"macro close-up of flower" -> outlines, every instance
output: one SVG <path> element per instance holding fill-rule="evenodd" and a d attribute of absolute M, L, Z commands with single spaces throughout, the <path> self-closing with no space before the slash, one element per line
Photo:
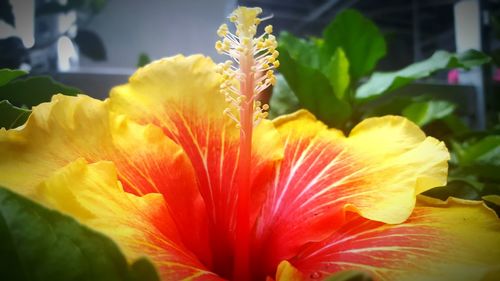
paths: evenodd
<path fill-rule="evenodd" d="M 378 281 L 433 280 L 494 280 L 495 272 L 500 273 L 500 221 L 495 213 L 481 201 L 472 201 L 450 197 L 444 201 L 420 194 L 446 184 L 450 155 L 445 144 L 436 138 L 428 136 L 413 122 L 403 117 L 392 115 L 368 118 L 355 125 L 347 136 L 340 130 L 330 128 L 305 109 L 270 120 L 268 116 L 269 105 L 262 101 L 261 93 L 276 83 L 275 71 L 281 65 L 272 26 L 261 26 L 261 8 L 238 7 L 228 18 L 235 26 L 234 32 L 224 23 L 216 33 L 222 38 L 215 45 L 218 52 L 231 59 L 218 65 L 204 55 L 178 55 L 157 60 L 137 70 L 125 84 L 114 87 L 104 101 L 84 95 L 70 96 L 54 95 L 51 101 L 36 105 L 26 123 L 14 129 L 0 129 L 0 185 L 46 207 L 72 217 L 82 224 L 111 238 L 130 262 L 142 257 L 148 258 L 156 268 L 161 280 L 277 280 L 322 280 L 343 270 L 360 270 Z"/>

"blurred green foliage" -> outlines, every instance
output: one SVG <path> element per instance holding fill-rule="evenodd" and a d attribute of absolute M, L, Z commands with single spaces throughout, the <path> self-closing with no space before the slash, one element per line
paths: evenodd
<path fill-rule="evenodd" d="M 0 128 L 4 128 L 8 129 L 17 127 L 23 124 L 27 119 L 31 112 L 31 107 L 50 100 L 54 94 L 75 95 L 83 91 L 57 82 L 48 76 L 37 76 L 27 77 L 27 72 L 20 70 L 0 69 Z"/>
<path fill-rule="evenodd" d="M 451 196 L 469 199 L 478 199 L 491 194 L 500 194 L 500 130 L 491 130 L 481 133 L 473 132 L 455 113 L 457 106 L 452 100 L 438 99 L 428 95 L 403 95 L 392 93 L 397 89 L 403 88 L 416 80 L 429 77 L 438 71 L 449 69 L 469 69 L 490 62 L 491 58 L 478 51 L 471 50 L 458 54 L 438 50 L 429 58 L 393 72 L 375 72 L 376 64 L 386 55 L 387 49 L 385 39 L 375 24 L 355 10 L 347 10 L 340 13 L 324 30 L 322 38 L 303 39 L 286 32 L 281 33 L 278 41 L 281 65 L 279 69 L 282 76 L 278 80 L 270 102 L 272 117 L 291 112 L 299 108 L 306 108 L 322 121 L 347 133 L 355 125 L 365 118 L 390 114 L 402 115 L 421 126 L 426 133 L 445 141 L 451 153 L 449 181 L 448 186 L 436 188 L 425 194 L 444 199 Z"/>
<path fill-rule="evenodd" d="M 58 281 L 97 280 L 108 281 L 160 281 L 153 265 L 145 259 L 139 259 L 129 266 L 127 260 L 113 241 L 105 236 L 83 226 L 73 219 L 69 217 L 48 209 L 8 190 L 0 187 L 0 249 L 0 270 L 3 280 L 20 281 Z"/>

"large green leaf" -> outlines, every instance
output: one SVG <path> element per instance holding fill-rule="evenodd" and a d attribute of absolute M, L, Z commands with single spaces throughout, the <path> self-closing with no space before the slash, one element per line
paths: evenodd
<path fill-rule="evenodd" d="M 464 178 L 459 179 L 453 179 L 448 182 L 446 186 L 436 187 L 427 191 L 423 193 L 424 195 L 440 199 L 445 200 L 449 197 L 453 197 L 471 200 L 480 200 L 481 196 L 482 186 L 480 182 L 476 180 Z"/>
<path fill-rule="evenodd" d="M 349 70 L 349 62 L 345 53 L 342 48 L 338 48 L 331 53 L 326 53 L 321 50 L 322 43 L 318 43 L 311 40 L 306 40 L 298 38 L 287 32 L 283 32 L 280 36 L 279 41 L 280 49 L 288 51 L 291 58 L 300 64 L 321 72 L 327 78 L 331 85 L 333 92 L 339 99 L 343 99 L 344 96 L 349 86 L 350 81 Z"/>
<path fill-rule="evenodd" d="M 50 101 L 52 96 L 55 94 L 61 93 L 67 95 L 75 95 L 83 92 L 76 88 L 67 86 L 57 82 L 48 76 L 37 76 L 21 80 L 14 81 L 0 87 L 0 100 L 7 100 L 12 104 L 19 107 L 24 106 L 29 108 L 44 102 Z"/>
<path fill-rule="evenodd" d="M 279 38 L 279 46 L 281 50 L 285 49 L 293 59 L 300 63 L 309 67 L 320 71 L 325 64 L 326 67 L 327 61 L 321 57 L 320 47 L 312 41 L 310 41 L 300 38 L 298 38 L 291 34 L 287 32 L 281 32 Z M 326 57 L 327 60 L 330 56 Z"/>
<path fill-rule="evenodd" d="M 27 109 L 16 107 L 10 104 L 7 100 L 2 100 L 4 101 L 0 101 L 0 128 L 4 128 L 9 129 L 17 127 L 25 123 L 31 113 L 31 111 Z"/>
<path fill-rule="evenodd" d="M 159 280 L 153 266 L 145 260 L 138 260 L 130 268 L 125 258 L 120 252 L 117 246 L 108 238 L 79 224 L 73 219 L 54 211 L 49 210 L 6 189 L 0 187 L 0 274 L 2 280 L 17 281 L 86 281 L 137 281 L 141 280 L 154 281 Z"/>
<path fill-rule="evenodd" d="M 359 87 L 356 92 L 356 98 L 360 101 L 365 101 L 371 98 L 387 93 L 410 83 L 418 79 L 427 77 L 439 70 L 457 68 L 464 68 L 466 69 L 486 63 L 490 61 L 489 57 L 482 53 L 474 50 L 470 50 L 460 54 L 454 54 L 444 51 L 437 51 L 429 58 L 423 61 L 415 63 L 398 71 L 392 72 L 377 72 L 373 74 L 367 82 Z"/>
<path fill-rule="evenodd" d="M 339 99 L 343 99 L 348 89 L 350 81 L 349 68 L 349 62 L 342 48 L 338 48 L 330 59 L 328 64 L 321 70 L 329 80 L 332 87 L 334 93 Z"/>
<path fill-rule="evenodd" d="M 28 73 L 22 70 L 1 69 L 0 69 L 0 86 L 2 86 L 19 77 L 27 74 Z"/>
<path fill-rule="evenodd" d="M 427 101 L 416 102 L 409 105 L 402 110 L 402 115 L 414 122 L 421 127 L 426 125 L 436 120 L 441 119 L 453 113 L 456 107 L 454 103 L 448 101 L 440 100 L 429 100 Z"/>
<path fill-rule="evenodd" d="M 274 85 L 273 90 L 270 101 L 270 108 L 269 112 L 270 118 L 275 118 L 284 114 L 292 113 L 300 108 L 299 102 L 297 98 L 293 92 L 290 88 L 288 84 L 281 74 L 276 74 L 276 84 Z"/>
<path fill-rule="evenodd" d="M 488 182 L 494 185 L 500 185 L 500 135 L 491 135 L 483 138 L 460 142 L 452 141 L 453 163 L 458 166 L 457 170 L 462 174 L 467 175 L 472 175 L 476 176 L 483 181 Z"/>
<path fill-rule="evenodd" d="M 463 146 L 457 151 L 459 162 L 463 165 L 467 165 L 478 164 L 482 163 L 487 164 L 498 165 L 500 168 L 500 135 L 492 135 L 483 138 L 475 142 L 464 147 Z M 455 145 L 454 148 L 458 148 Z"/>
<path fill-rule="evenodd" d="M 283 48 L 279 48 L 281 65 L 280 70 L 288 84 L 299 100 L 300 104 L 311 112 L 321 120 L 331 126 L 338 126 L 343 124 L 349 118 L 351 111 L 350 105 L 346 102 L 337 98 L 333 91 L 329 81 L 322 72 L 311 67 L 302 64 L 291 57 L 287 50 Z"/>
<path fill-rule="evenodd" d="M 361 77 L 370 74 L 380 59 L 386 55 L 386 44 L 384 38 L 375 24 L 358 12 L 353 10 L 345 10 L 336 16 L 335 20 L 323 31 L 324 41 L 324 50 L 332 55 L 339 47 L 343 49 L 350 64 L 350 72 L 352 80 L 355 81 Z"/>

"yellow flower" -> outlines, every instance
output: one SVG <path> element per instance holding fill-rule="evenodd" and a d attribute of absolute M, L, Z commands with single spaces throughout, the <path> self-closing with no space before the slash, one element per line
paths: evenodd
<path fill-rule="evenodd" d="M 263 89 L 274 83 L 273 68 L 278 66 L 276 44 L 271 27 L 266 27 L 264 35 L 256 37 L 260 8 L 238 8 L 229 18 L 238 28 L 234 35 L 225 24 L 217 32 L 224 39 L 216 44 L 218 50 L 235 60 L 218 66 L 208 58 L 199 55 L 164 58 L 138 70 L 127 83 L 113 89 L 109 99 L 101 101 L 82 95 L 75 97 L 56 95 L 51 102 L 36 106 L 26 124 L 16 129 L 0 131 L 0 185 L 74 217 L 82 223 L 113 238 L 130 260 L 146 255 L 154 262 L 163 280 L 264 280 L 268 277 L 278 280 L 300 280 L 321 279 L 340 270 L 357 269 L 367 271 L 377 280 L 481 280 L 490 270 L 499 270 L 500 252 L 500 222 L 493 212 L 480 203 L 453 199 L 444 202 L 419 196 L 422 192 L 446 183 L 448 153 L 443 143 L 425 135 L 416 125 L 401 117 L 391 116 L 367 119 L 355 127 L 347 138 L 338 130 L 328 128 L 305 110 L 270 121 L 265 119 L 268 106 L 259 104 L 256 100 Z"/>

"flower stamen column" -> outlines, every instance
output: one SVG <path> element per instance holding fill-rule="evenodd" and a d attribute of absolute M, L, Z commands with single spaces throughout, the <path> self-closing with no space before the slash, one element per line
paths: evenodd
<path fill-rule="evenodd" d="M 259 8 L 250 8 L 240 7 L 231 14 L 230 19 L 236 26 L 236 34 L 230 33 L 226 23 L 220 26 L 218 33 L 223 39 L 215 44 L 218 52 L 229 56 L 233 59 L 219 65 L 219 71 L 224 80 L 221 84 L 221 91 L 224 95 L 229 106 L 223 112 L 235 122 L 240 131 L 240 138 L 237 182 L 238 186 L 237 209 L 237 216 L 235 234 L 236 238 L 234 258 L 234 266 L 233 279 L 243 281 L 250 280 L 250 257 L 249 253 L 250 239 L 250 196 L 252 133 L 253 129 L 263 119 L 267 117 L 268 104 L 261 105 L 257 99 L 261 92 L 276 81 L 272 69 L 279 66 L 276 40 L 272 34 L 272 26 L 268 25 L 262 35 L 255 37 L 258 24 L 263 20 L 257 17 L 263 11 Z M 232 64 L 236 61 L 236 66 Z"/>

